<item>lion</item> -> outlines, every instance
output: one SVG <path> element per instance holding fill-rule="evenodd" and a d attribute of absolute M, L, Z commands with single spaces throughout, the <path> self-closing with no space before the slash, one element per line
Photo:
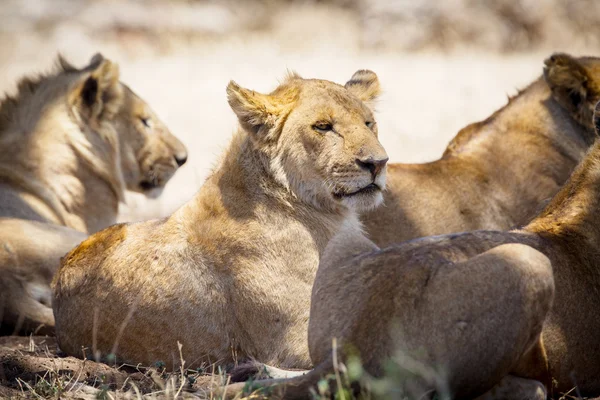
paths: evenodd
<path fill-rule="evenodd" d="M 600 98 L 600 61 L 591 57 L 575 58 L 566 54 L 556 54 L 545 60 L 544 77 L 536 80 L 499 110 L 483 121 L 467 125 L 450 143 L 440 160 L 422 164 L 388 164 L 388 182 L 383 205 L 361 217 L 370 238 L 381 247 L 420 237 L 481 229 L 504 230 L 521 226 L 531 220 L 563 185 L 596 137 L 591 121 L 593 107 Z"/>
<path fill-rule="evenodd" d="M 6 97 L 0 104 L 0 149 L 0 195 L 0 332 L 5 333 L 53 333 L 54 321 L 51 306 L 50 282 L 59 265 L 60 258 L 89 235 L 116 222 L 119 202 L 123 200 L 125 188 L 154 196 L 187 159 L 187 149 L 166 127 L 147 104 L 123 83 L 119 82 L 118 65 L 97 53 L 85 68 L 77 69 L 60 56 L 54 72 L 34 78 L 20 80 L 15 97 Z"/>
<path fill-rule="evenodd" d="M 524 365 L 535 367 L 536 379 L 546 379 L 544 351 L 539 345 L 543 322 L 551 306 L 554 293 L 552 267 L 548 258 L 530 246 L 517 243 L 505 244 L 482 251 L 468 242 L 454 247 L 455 237 L 422 238 L 404 244 L 381 249 L 364 236 L 355 232 L 341 232 L 330 241 L 321 260 L 313 288 L 309 327 L 309 351 L 316 368 L 304 375 L 286 380 L 276 379 L 229 385 L 224 392 L 232 398 L 240 392 L 274 386 L 270 393 L 272 398 L 304 399 L 309 397 L 309 389 L 335 371 L 332 342 L 335 337 L 338 345 L 335 349 L 340 363 L 358 355 L 364 370 L 369 376 L 379 378 L 385 376 L 385 365 L 393 359 L 403 371 L 403 379 L 395 389 L 401 398 L 428 398 L 436 391 L 440 398 L 478 399 L 483 400 L 511 398 L 544 400 L 548 391 L 540 381 L 511 374 Z"/>
<path fill-rule="evenodd" d="M 600 251 L 600 141 L 596 141 L 563 187 L 540 214 L 524 227 L 510 231 L 477 231 L 422 238 L 381 249 L 365 237 L 352 232 L 342 232 L 331 240 L 322 257 L 313 287 L 308 338 L 311 358 L 316 366 L 309 374 L 287 380 L 268 380 L 256 382 L 257 386 L 274 386 L 272 396 L 287 398 L 306 398 L 309 388 L 334 371 L 332 338 L 338 339 L 342 359 L 352 349 L 360 355 L 365 370 L 375 376 L 381 376 L 384 363 L 399 352 L 415 365 L 414 360 L 432 370 L 442 365 L 444 387 L 431 377 L 414 377 L 406 382 L 419 394 L 444 389 L 454 398 L 472 398 L 482 394 L 483 399 L 505 398 L 546 399 L 546 393 L 559 395 L 570 391 L 577 385 L 577 396 L 594 397 L 600 396 L 600 367 L 597 361 L 600 356 L 600 318 L 595 318 L 600 302 Z M 595 107 L 594 126 L 600 135 L 600 103 Z M 226 393 L 234 395 L 242 389 L 243 383 L 228 386 Z M 560 68 L 557 73 L 569 74 L 568 68 Z"/>
<path fill-rule="evenodd" d="M 376 73 L 361 69 L 343 86 L 325 80 L 305 79 L 292 73 L 269 95 L 242 88 L 233 81 L 227 86 L 228 101 L 239 121 L 239 127 L 222 159 L 195 197 L 166 219 L 114 226 L 93 235 L 65 257 L 53 282 L 53 305 L 59 346 L 66 354 L 147 365 L 160 362 L 170 369 L 178 367 L 181 357 L 189 368 L 207 362 L 225 365 L 249 357 L 286 367 L 310 368 L 307 334 L 311 290 L 320 257 L 329 239 L 343 226 L 360 231 L 357 213 L 375 207 L 382 200 L 388 156 L 377 138 L 377 125 L 369 105 L 378 95 L 380 87 Z"/>

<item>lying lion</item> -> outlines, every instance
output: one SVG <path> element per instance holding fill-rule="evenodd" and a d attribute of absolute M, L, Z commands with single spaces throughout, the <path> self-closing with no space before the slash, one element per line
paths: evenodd
<path fill-rule="evenodd" d="M 145 193 L 162 188 L 187 156 L 185 146 L 173 136 L 145 102 L 119 81 L 118 65 L 97 55 L 92 58 L 89 65 L 78 70 L 60 57 L 56 72 L 41 77 L 24 79 L 19 83 L 17 96 L 5 98 L 0 104 L 0 212 L 0 333 L 28 333 L 43 325 L 40 333 L 51 333 L 55 324 L 50 303 L 50 282 L 59 265 L 59 259 L 89 234 L 114 223 L 125 188 Z"/>
<path fill-rule="evenodd" d="M 600 396 L 600 318 L 596 318 L 600 301 L 600 147 L 598 140 L 565 185 L 541 213 L 522 229 L 507 232 L 479 231 L 418 239 L 381 250 L 368 240 L 352 232 L 338 235 L 330 242 L 321 261 L 313 288 L 309 329 L 309 350 L 316 368 L 306 375 L 289 380 L 256 382 L 261 385 L 278 385 L 274 394 L 287 398 L 305 398 L 308 389 L 333 370 L 332 338 L 336 337 L 342 348 L 350 345 L 359 352 L 366 372 L 380 377 L 385 361 L 399 352 L 433 369 L 441 367 L 448 392 L 456 398 L 471 398 L 483 393 L 497 383 L 496 394 L 489 392 L 484 398 L 546 399 L 546 388 L 558 394 L 570 391 L 576 384 L 583 397 Z M 410 383 L 422 393 L 441 389 L 434 382 L 415 377 Z M 600 135 L 600 103 L 597 104 L 594 118 L 596 129 Z M 242 385 L 228 387 L 227 393 L 234 394 Z"/>
<path fill-rule="evenodd" d="M 240 126 L 223 158 L 194 198 L 167 219 L 111 227 L 92 236 L 66 256 L 55 278 L 53 303 L 59 347 L 68 354 L 79 357 L 83 354 L 147 365 L 160 361 L 171 369 L 180 363 L 179 343 L 187 366 L 199 365 L 202 361 L 228 363 L 240 358 L 252 357 L 282 366 L 306 368 L 311 365 L 308 352 L 307 333 L 311 289 L 321 254 L 330 238 L 345 224 L 352 230 L 360 230 L 356 212 L 372 208 L 382 200 L 387 156 L 377 138 L 377 126 L 368 104 L 379 92 L 379 81 L 372 71 L 358 71 L 345 86 L 322 80 L 303 79 L 295 75 L 290 76 L 274 91 L 267 95 L 244 89 L 232 82 L 227 86 L 228 101 L 239 120 Z"/>
<path fill-rule="evenodd" d="M 596 137 L 590 120 L 595 103 L 600 99 L 600 61 L 594 57 L 574 58 L 565 54 L 556 54 L 545 61 L 544 79 L 540 78 L 509 101 L 507 105 L 485 120 L 464 127 L 451 142 L 440 160 L 423 164 L 390 164 L 383 205 L 361 218 L 370 237 L 377 245 L 383 246 L 425 236 L 482 229 L 505 230 L 526 224 L 562 186 Z"/>

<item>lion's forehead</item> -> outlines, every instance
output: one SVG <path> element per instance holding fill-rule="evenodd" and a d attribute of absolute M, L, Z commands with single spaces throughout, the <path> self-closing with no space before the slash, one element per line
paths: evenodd
<path fill-rule="evenodd" d="M 296 118 L 311 124 L 322 120 L 336 124 L 351 126 L 357 124 L 363 125 L 366 119 L 374 119 L 371 112 L 367 109 L 351 103 L 346 103 L 333 101 L 329 98 L 313 98 L 299 104 L 292 111 Z"/>
<path fill-rule="evenodd" d="M 120 123 L 133 129 L 133 133 L 137 132 L 137 128 L 135 128 L 139 123 L 141 118 L 149 118 L 152 120 L 152 124 L 154 131 L 158 136 L 170 134 L 169 130 L 165 123 L 159 118 L 149 104 L 142 98 L 130 89 L 127 88 L 124 105 L 121 109 L 117 117 Z M 157 136 L 155 135 L 151 135 L 148 139 Z"/>
<path fill-rule="evenodd" d="M 121 110 L 121 116 L 126 117 L 139 116 L 147 112 L 147 110 L 151 110 L 147 102 L 130 89 L 125 91 L 125 96 L 124 105 Z"/>
<path fill-rule="evenodd" d="M 303 86 L 299 92 L 298 107 L 305 105 L 316 107 L 329 107 L 331 111 L 342 110 L 347 113 L 365 114 L 370 112 L 364 103 L 342 86 L 329 81 L 309 80 Z"/>

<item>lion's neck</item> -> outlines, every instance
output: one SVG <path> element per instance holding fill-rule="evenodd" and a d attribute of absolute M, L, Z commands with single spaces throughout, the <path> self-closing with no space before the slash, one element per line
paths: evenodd
<path fill-rule="evenodd" d="M 5 195 L 17 200 L 0 207 L 0 214 L 19 218 L 34 219 L 62 225 L 84 232 L 95 232 L 115 222 L 118 210 L 119 195 L 105 177 L 100 175 L 96 169 L 103 163 L 102 158 L 110 151 L 88 141 L 86 135 L 80 132 L 77 126 L 64 126 L 70 122 L 66 118 L 61 125 L 61 130 L 51 127 L 45 129 L 45 120 L 39 120 L 37 131 L 23 132 L 18 129 L 3 133 L 3 140 L 10 141 L 18 135 L 23 135 L 26 139 L 12 141 L 12 151 L 0 155 L 0 169 Z"/>
<path fill-rule="evenodd" d="M 596 250 L 600 242 L 600 142 L 597 142 L 590 150 L 586 157 L 573 173 L 569 180 L 538 217 L 523 229 L 545 237 L 563 239 L 581 245 L 592 245 Z"/>
<path fill-rule="evenodd" d="M 93 233 L 114 224 L 118 215 L 119 196 L 107 182 L 96 174 L 94 170 L 87 166 L 83 166 L 77 171 L 73 171 L 73 174 L 58 174 L 52 178 L 52 182 L 48 185 L 56 195 L 63 207 L 64 218 L 67 226 L 84 232 Z"/>
<path fill-rule="evenodd" d="M 300 240 L 302 235 L 286 237 L 287 231 L 281 228 L 296 227 L 288 230 L 291 234 L 297 228 L 306 234 L 304 238 L 310 238 L 311 243 L 320 255 L 330 239 L 347 220 L 354 220 L 359 228 L 358 221 L 354 213 L 345 209 L 333 210 L 320 209 L 306 203 L 289 191 L 274 175 L 269 169 L 269 161 L 266 156 L 256 149 L 246 133 L 240 131 L 234 137 L 220 164 L 208 179 L 193 200 L 185 206 L 187 215 L 194 215 L 196 221 L 222 217 L 251 224 L 256 223 L 266 232 L 280 232 L 282 236 L 278 240 Z"/>
<path fill-rule="evenodd" d="M 554 100 L 550 90 L 543 78 L 539 78 L 516 96 L 510 99 L 508 104 L 483 121 L 468 126 L 459 132 L 447 147 L 444 157 L 456 157 L 476 155 L 486 155 L 495 162 L 508 165 L 514 164 L 519 158 L 511 159 L 502 151 L 507 149 L 516 154 L 520 152 L 529 154 L 529 158 L 536 156 L 529 151 L 537 147 L 550 148 L 572 159 L 581 160 L 581 154 L 596 140 L 596 135 L 593 130 L 585 128 L 573 119 L 572 115 Z"/>

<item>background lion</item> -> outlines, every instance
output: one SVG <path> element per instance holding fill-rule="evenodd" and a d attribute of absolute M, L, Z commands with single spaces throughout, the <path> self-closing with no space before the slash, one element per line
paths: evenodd
<path fill-rule="evenodd" d="M 119 203 L 126 189 L 155 195 L 187 158 L 186 148 L 167 129 L 145 102 L 119 81 L 118 65 L 97 54 L 84 69 L 77 69 L 60 58 L 55 72 L 35 78 L 24 79 L 19 83 L 17 96 L 5 98 L 0 105 L 0 181 L 0 327 L 3 333 L 30 332 L 43 324 L 45 334 L 53 331 L 54 322 L 50 301 L 50 282 L 62 256 L 88 235 L 115 222 Z"/>
<path fill-rule="evenodd" d="M 363 216 L 363 221 L 370 238 L 380 247 L 420 237 L 481 229 L 510 229 L 527 223 L 562 186 L 596 137 L 591 121 L 592 108 L 600 98 L 600 60 L 592 57 L 574 58 L 565 54 L 556 54 L 545 61 L 544 77 L 537 80 L 510 100 L 508 104 L 483 121 L 468 125 L 451 141 L 440 160 L 423 164 L 389 164 L 388 169 L 388 182 L 383 205 Z"/>
<path fill-rule="evenodd" d="M 381 201 L 387 155 L 377 139 L 377 126 L 368 104 L 379 94 L 379 81 L 372 71 L 359 71 L 343 86 L 327 81 L 290 76 L 274 91 L 267 95 L 244 89 L 231 81 L 227 89 L 229 104 L 238 117 L 240 126 L 221 162 L 195 197 L 167 219 L 127 225 L 117 225 L 94 235 L 68 254 L 55 278 L 53 304 L 57 325 L 57 338 L 62 351 L 81 358 L 83 349 L 97 357 L 115 355 L 119 360 L 146 365 L 161 361 L 172 369 L 180 360 L 177 344 L 181 343 L 186 366 L 194 366 L 206 360 L 221 364 L 248 357 L 288 367 L 310 367 L 306 338 L 311 289 L 321 253 L 332 236 L 344 225 L 360 230 L 356 212 L 374 207 Z"/>

